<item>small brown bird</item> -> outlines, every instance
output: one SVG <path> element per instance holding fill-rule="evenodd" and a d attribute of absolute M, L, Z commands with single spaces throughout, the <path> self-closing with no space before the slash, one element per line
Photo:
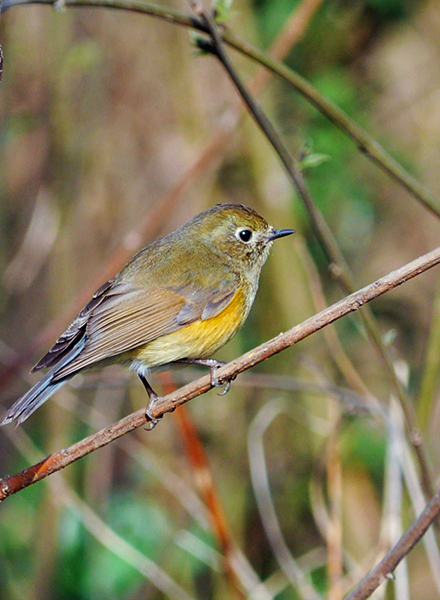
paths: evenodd
<path fill-rule="evenodd" d="M 152 243 L 133 257 L 115 277 L 102 286 L 43 358 L 38 362 L 33 371 L 48 368 L 48 373 L 11 407 L 1 425 L 15 421 L 20 425 L 64 383 L 83 369 L 115 363 L 127 365 L 139 375 L 150 399 L 146 413 L 153 425 L 158 421 L 152 417 L 151 410 L 157 396 L 147 381 L 147 374 L 152 368 L 175 363 L 201 364 L 211 367 L 211 381 L 216 386 L 215 371 L 222 363 L 208 358 L 237 332 L 245 322 L 253 303 L 258 286 L 261 269 L 267 258 L 273 240 L 295 233 L 292 229 L 275 230 L 254 210 L 243 205 L 220 204 L 204 212 L 165 237 Z"/>

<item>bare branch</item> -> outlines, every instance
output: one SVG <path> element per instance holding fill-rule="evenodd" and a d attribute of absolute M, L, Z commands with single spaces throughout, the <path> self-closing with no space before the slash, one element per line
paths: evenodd
<path fill-rule="evenodd" d="M 100 517 L 60 476 L 49 481 L 52 490 L 51 499 L 60 506 L 64 506 L 77 516 L 85 528 L 99 543 L 142 575 L 159 591 L 169 600 L 195 600 L 194 596 L 188 593 L 155 562 L 144 554 L 122 537 L 104 521 Z M 10 439 L 23 456 L 37 458 L 40 453 L 31 440 L 25 433 L 23 429 L 19 429 L 9 432 Z"/>
<path fill-rule="evenodd" d="M 440 263 L 440 247 L 435 249 L 334 304 L 298 325 L 257 347 L 219 369 L 216 374 L 219 383 L 225 383 L 244 371 L 295 344 L 340 318 L 359 309 L 365 304 L 435 266 Z M 0 480 L 0 501 L 11 495 L 60 470 L 79 459 L 145 424 L 147 420 L 144 408 L 124 418 L 67 448 L 54 453 L 43 460 L 19 473 Z M 195 397 L 200 395 L 212 388 L 211 377 L 207 375 L 162 398 L 153 411 L 153 416 L 157 418 Z"/>
<path fill-rule="evenodd" d="M 4 61 L 2 45 L 0 43 L 0 82 L 1 82 L 3 74 L 3 69 Z M 0 19 L 1 21 L 2 5 L 2 0 L 0 0 Z"/>
<path fill-rule="evenodd" d="M 305 600 L 322 600 L 321 596 L 317 593 L 292 555 L 285 541 L 272 499 L 267 470 L 267 463 L 264 449 L 263 438 L 265 432 L 276 417 L 286 411 L 286 403 L 279 400 L 272 400 L 263 407 L 251 423 L 248 434 L 248 453 L 252 483 L 262 523 L 273 552 L 283 572 L 301 598 Z"/>
<path fill-rule="evenodd" d="M 112 277 L 129 259 L 135 251 L 139 250 L 142 240 L 153 238 L 155 234 L 160 231 L 175 206 L 181 199 L 184 192 L 192 182 L 211 166 L 224 150 L 246 111 L 238 99 L 231 117 L 222 120 L 217 129 L 211 136 L 208 144 L 196 159 L 175 182 L 165 195 L 155 201 L 151 209 L 123 236 L 115 250 L 100 267 L 98 272 L 81 287 L 78 293 L 58 316 L 50 322 L 34 340 L 28 340 L 26 348 L 13 358 L 0 376 L 0 391 L 4 388 L 11 376 L 19 371 L 20 367 L 38 350 L 47 346 L 65 325 L 66 321 L 70 322 L 81 309 L 102 282 Z M 295 7 L 289 19 L 269 51 L 275 58 L 282 60 L 284 56 L 301 37 L 307 25 L 307 20 L 311 19 L 321 0 L 304 0 L 301 4 Z M 260 65 L 260 69 L 248 85 L 254 93 L 260 92 L 274 74 Z"/>
<path fill-rule="evenodd" d="M 334 236 L 324 217 L 312 196 L 301 170 L 298 160 L 291 156 L 272 123 L 248 89 L 232 62 L 224 46 L 220 31 L 209 12 L 204 9 L 201 0 L 188 0 L 196 14 L 206 26 L 212 41 L 203 42 L 203 47 L 214 54 L 222 64 L 251 114 L 280 159 L 290 179 L 297 191 L 308 214 L 316 236 L 334 272 L 337 272 L 337 278 L 344 292 L 350 294 L 356 289 L 354 278 Z M 433 478 L 428 457 L 422 444 L 422 440 L 415 413 L 408 393 L 397 377 L 392 360 L 386 348 L 371 311 L 368 307 L 361 315 L 369 337 L 377 351 L 393 388 L 403 409 L 408 435 L 418 459 L 423 485 L 427 499 L 433 496 L 434 492 Z"/>
<path fill-rule="evenodd" d="M 286 80 L 299 91 L 336 125 L 357 142 L 359 148 L 386 172 L 399 182 L 421 202 L 439 217 L 440 211 L 436 201 L 429 192 L 384 151 L 376 141 L 359 127 L 342 111 L 324 97 L 305 80 L 281 63 L 225 30 L 219 31 L 211 17 L 196 0 L 192 0 L 193 5 L 198 6 L 197 13 L 200 17 L 193 18 L 182 12 L 138 0 L 89 0 L 66 0 L 64 5 L 89 7 L 96 6 L 130 10 L 154 16 L 182 26 L 193 28 L 211 35 L 217 54 L 229 72 L 232 79 L 281 159 L 303 200 L 309 214 L 317 236 L 330 262 L 334 263 L 339 279 L 346 293 L 352 293 L 356 288 L 349 269 L 332 233 L 321 213 L 311 197 L 301 172 L 297 165 L 278 138 L 273 127 L 241 82 L 222 46 L 223 42 L 252 58 Z M 406 391 L 397 379 L 392 361 L 383 344 L 380 333 L 370 312 L 366 310 L 361 314 L 370 337 L 377 350 L 404 411 L 409 436 L 417 456 L 426 497 L 431 497 L 434 492 L 429 461 L 423 446 L 412 404 Z M 22 4 L 53 4 L 52 0 L 5 0 L 3 9 Z"/>
<path fill-rule="evenodd" d="M 356 143 L 360 151 L 403 187 L 416 199 L 435 215 L 440 218 L 440 210 L 439 201 L 432 193 L 385 151 L 378 142 L 355 122 L 343 111 L 319 92 L 316 88 L 300 75 L 276 59 L 225 29 L 220 35 L 226 44 L 257 62 L 283 79 L 300 93 L 336 126 Z M 206 26 L 201 20 L 176 9 L 149 3 L 142 0 L 65 0 L 64 6 L 113 8 L 119 10 L 127 10 L 153 16 L 174 24 L 202 31 L 207 32 Z M 54 5 L 57 0 L 3 0 L 3 11 L 15 6 L 31 4 Z"/>
<path fill-rule="evenodd" d="M 392 573 L 403 558 L 407 555 L 423 536 L 434 521 L 440 515 L 440 491 L 438 491 L 417 519 L 381 561 L 374 567 L 344 600 L 364 600 L 370 597 L 375 590 L 387 579 L 392 578 Z"/>

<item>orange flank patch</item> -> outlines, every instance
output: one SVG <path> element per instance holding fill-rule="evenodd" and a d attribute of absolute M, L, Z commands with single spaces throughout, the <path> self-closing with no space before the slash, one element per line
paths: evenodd
<path fill-rule="evenodd" d="M 229 341 L 240 328 L 246 319 L 248 312 L 245 293 L 240 287 L 226 308 L 219 314 L 209 319 L 196 321 L 174 332 L 162 336 L 137 349 L 130 353 L 131 358 L 141 361 L 147 366 L 154 367 L 184 358 L 206 358 Z"/>

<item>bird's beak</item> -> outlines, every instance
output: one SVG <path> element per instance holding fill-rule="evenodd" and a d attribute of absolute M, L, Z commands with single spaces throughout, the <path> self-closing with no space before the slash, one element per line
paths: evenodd
<path fill-rule="evenodd" d="M 280 229 L 276 230 L 276 229 L 270 233 L 268 237 L 269 241 L 273 241 L 273 240 L 293 234 L 296 231 L 293 229 Z"/>

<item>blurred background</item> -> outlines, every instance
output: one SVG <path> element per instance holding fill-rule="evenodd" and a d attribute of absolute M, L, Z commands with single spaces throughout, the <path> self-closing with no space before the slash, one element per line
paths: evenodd
<path fill-rule="evenodd" d="M 226 397 L 212 391 L 166 417 L 151 434 L 141 429 L 10 498 L 0 506 L 0 572 L 2 600 L 29 598 L 78 600 L 182 598 L 341 599 L 424 507 L 417 467 L 403 433 L 402 418 L 382 362 L 368 340 L 359 317 L 354 314 L 239 377 Z M 211 57 L 198 56 L 187 30 L 144 15 L 104 9 L 20 6 L 3 14 L 0 29 L 6 64 L 0 90 L 0 395 L 2 412 L 37 379 L 28 372 L 94 292 L 138 249 L 218 202 L 242 202 L 255 208 L 277 228 L 294 227 L 298 234 L 275 246 L 263 272 L 259 294 L 245 327 L 216 357 L 228 361 L 305 319 L 342 296 L 301 204 L 270 146 L 242 107 L 222 67 Z M 433 0 L 237 0 L 228 27 L 263 50 L 273 50 L 371 134 L 414 175 L 440 198 L 440 5 Z M 268 76 L 263 82 L 257 64 L 233 52 L 234 63 L 248 83 L 259 80 L 257 96 L 292 153 L 303 160 L 312 195 L 330 225 L 360 288 L 438 245 L 438 219 L 358 151 L 357 146 L 287 84 Z M 145 392 L 136 377 L 117 367 L 76 377 L 21 428 L 0 430 L 0 474 L 10 474 L 145 405 Z M 436 269 L 373 302 L 372 307 L 391 357 L 416 409 L 435 473 L 439 472 L 440 399 L 438 373 L 440 354 L 440 296 Z M 396 571 L 396 581 L 381 589 L 374 598 L 440 598 L 440 554 L 434 537 L 428 537 Z M 163 392 L 196 377 L 203 371 L 187 368 L 156 376 L 152 385 Z M 167 5 L 189 11 L 185 2 Z"/>

